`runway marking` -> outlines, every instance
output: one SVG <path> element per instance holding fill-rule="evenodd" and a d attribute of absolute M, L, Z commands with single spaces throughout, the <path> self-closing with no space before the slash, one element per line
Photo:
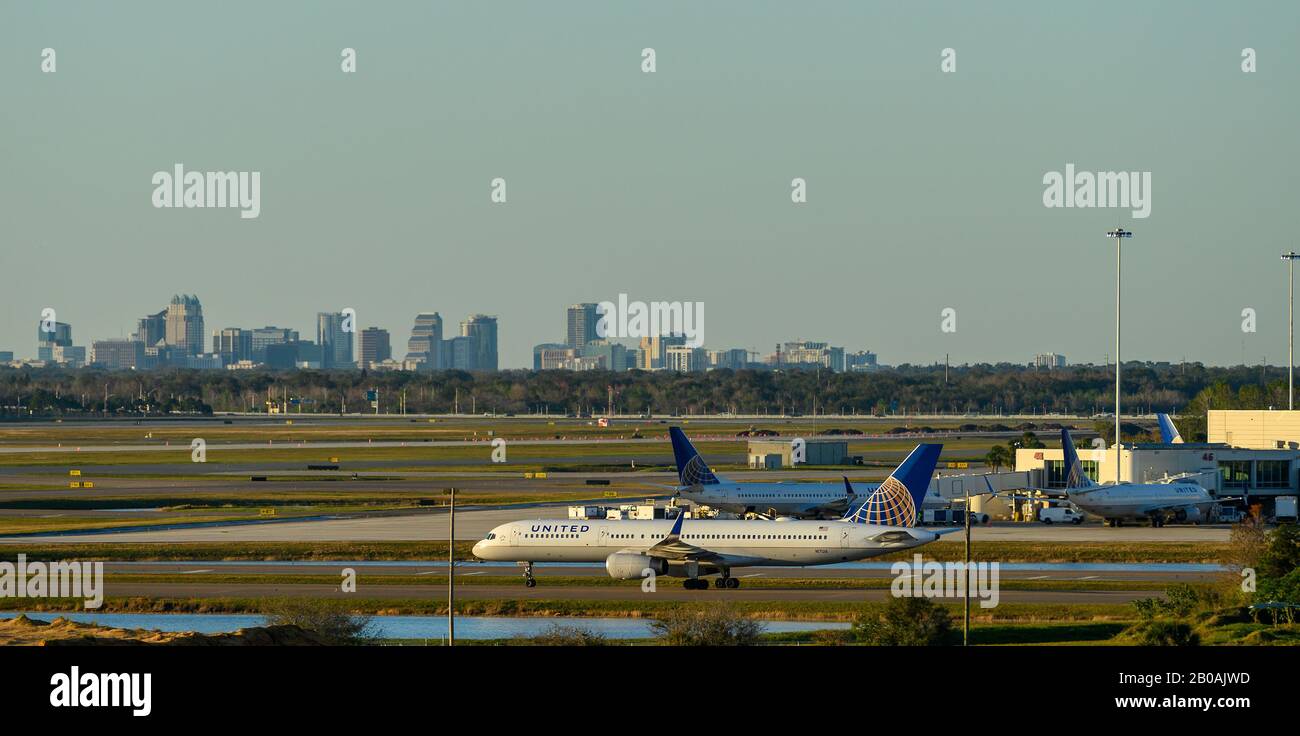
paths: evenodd
<path fill-rule="evenodd" d="M 1030 580 L 1039 580 L 1048 579 L 1051 577 L 1048 575 L 1038 575 L 1040 576 L 1035 576 L 1024 578 Z"/>
<path fill-rule="evenodd" d="M 1089 575 L 1091 576 L 1086 576 L 1078 578 L 1076 579 L 1079 580 L 1088 580 L 1097 579 L 1100 577 L 1096 575 Z"/>
<path fill-rule="evenodd" d="M 746 578 L 763 576 L 763 573 L 750 573 L 752 574 L 741 575 L 743 576 L 737 576 L 741 578 Z"/>
<path fill-rule="evenodd" d="M 427 575 L 436 574 L 442 571 L 438 570 L 430 570 L 432 571 L 428 571 L 416 573 L 416 575 Z"/>
<path fill-rule="evenodd" d="M 192 570 L 180 571 L 180 574 L 189 574 L 206 573 L 210 573 L 214 571 L 210 569 L 199 569 L 197 570 Z"/>
<path fill-rule="evenodd" d="M 461 575 L 465 576 L 469 576 L 486 574 L 485 573 L 485 571 L 478 571 L 474 572 L 464 573 Z"/>

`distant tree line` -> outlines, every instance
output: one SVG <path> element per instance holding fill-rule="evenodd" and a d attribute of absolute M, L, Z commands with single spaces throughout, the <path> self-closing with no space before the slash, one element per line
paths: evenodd
<path fill-rule="evenodd" d="M 431 373 L 340 371 L 201 371 L 174 369 L 149 372 L 20 368 L 0 368 L 0 413 L 7 417 L 91 414 L 132 415 L 201 414 L 232 411 L 265 412 L 269 402 L 288 403 L 292 413 L 371 412 L 366 392 L 378 390 L 381 412 L 427 413 L 604 414 L 612 390 L 615 412 L 660 415 L 715 413 L 808 415 L 815 414 L 901 415 L 916 414 L 1097 414 L 1113 412 L 1113 370 L 1103 367 L 1083 366 L 1049 370 L 1004 364 L 965 366 L 946 370 L 941 366 L 907 366 L 865 373 L 835 373 L 812 370 L 718 370 L 701 373 L 509 370 L 491 373 L 444 371 Z M 1286 377 L 1283 369 L 1131 363 L 1124 369 L 1124 413 L 1173 412 L 1184 416 L 1179 428 L 1190 441 L 1204 434 L 1204 411 L 1209 408 L 1261 408 L 1286 406 Z"/>

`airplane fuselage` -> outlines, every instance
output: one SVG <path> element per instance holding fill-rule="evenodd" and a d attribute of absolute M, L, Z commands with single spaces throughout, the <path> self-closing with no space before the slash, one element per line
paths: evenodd
<path fill-rule="evenodd" d="M 852 500 L 864 498 L 878 487 L 880 483 L 854 485 L 861 495 L 849 496 L 843 483 L 738 483 L 725 481 L 717 484 L 688 486 L 682 489 L 680 495 L 694 503 L 733 513 L 774 513 L 778 515 L 812 516 L 820 514 L 833 514 L 837 517 L 843 516 Z"/>
<path fill-rule="evenodd" d="M 805 566 L 857 560 L 920 546 L 938 538 L 934 533 L 912 527 L 891 527 L 839 521 L 742 521 L 686 519 L 679 534 L 682 542 L 720 556 L 724 566 Z M 529 562 L 553 561 L 576 562 L 604 562 L 613 553 L 626 552 L 654 555 L 649 549 L 667 537 L 675 520 L 597 520 L 541 519 L 512 522 L 497 527 L 473 547 L 475 556 L 487 560 Z"/>
<path fill-rule="evenodd" d="M 1073 504 L 1089 514 L 1108 519 L 1147 519 L 1154 515 L 1179 514 L 1194 521 L 1206 519 L 1215 501 L 1206 489 L 1194 483 L 1147 484 L 1123 483 L 1116 485 L 1106 485 L 1071 489 L 1067 491 L 1068 498 Z"/>

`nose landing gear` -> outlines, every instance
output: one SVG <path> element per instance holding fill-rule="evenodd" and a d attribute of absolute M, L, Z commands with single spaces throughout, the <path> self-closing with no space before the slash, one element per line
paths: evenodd
<path fill-rule="evenodd" d="M 533 574 L 533 562 L 526 562 L 521 563 L 524 567 L 523 575 L 525 580 L 525 586 L 531 588 L 536 586 L 536 581 Z"/>

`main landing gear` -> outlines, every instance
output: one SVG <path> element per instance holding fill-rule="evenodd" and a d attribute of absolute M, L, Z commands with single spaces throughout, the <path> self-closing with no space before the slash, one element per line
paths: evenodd
<path fill-rule="evenodd" d="M 714 580 L 714 587 L 718 589 L 734 589 L 738 588 L 740 584 L 739 580 L 728 575 L 724 575 Z M 688 590 L 706 590 L 710 587 L 707 579 L 701 578 L 689 578 L 683 581 L 683 587 Z"/>
<path fill-rule="evenodd" d="M 531 588 L 536 586 L 536 581 L 533 574 L 533 562 L 523 562 L 524 570 L 523 575 L 525 579 L 525 586 Z"/>

